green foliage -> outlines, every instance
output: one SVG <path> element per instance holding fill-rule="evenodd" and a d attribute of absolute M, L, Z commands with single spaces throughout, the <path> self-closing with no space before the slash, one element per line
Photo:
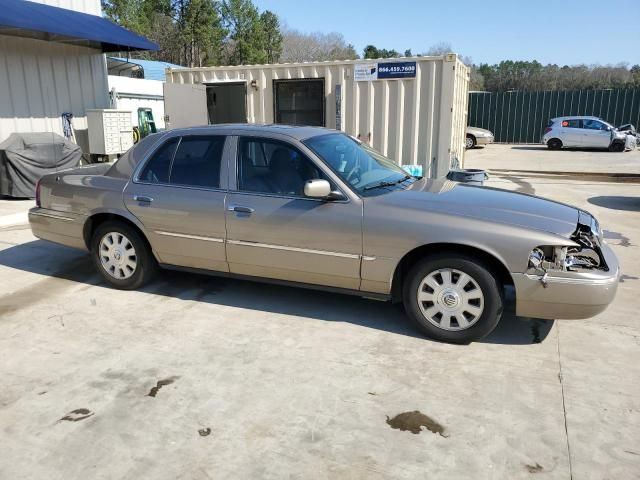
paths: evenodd
<path fill-rule="evenodd" d="M 280 24 L 277 16 L 272 12 L 267 10 L 261 14 L 260 19 L 262 23 L 264 32 L 264 44 L 267 63 L 277 63 L 279 60 L 282 53 L 283 45 L 283 36 L 280 29 Z"/>
<path fill-rule="evenodd" d="M 589 66 L 583 65 L 569 66 L 565 65 L 561 67 L 554 64 L 543 65 L 536 61 L 518 61 L 506 60 L 494 65 L 482 64 L 472 67 L 472 77 L 474 72 L 482 78 L 483 89 L 490 91 L 516 91 L 587 89 L 599 89 L 632 87 L 640 85 L 640 66 L 636 66 L 629 69 L 626 65 L 606 66 Z M 477 85 L 471 90 L 480 90 Z"/>
<path fill-rule="evenodd" d="M 397 58 L 401 56 L 400 53 L 395 50 L 379 49 L 373 45 L 367 45 L 364 49 L 363 54 L 363 58 L 367 59 L 390 58 Z M 410 53 L 410 50 L 407 51 Z"/>
<path fill-rule="evenodd" d="M 221 5 L 223 19 L 229 33 L 230 46 L 229 61 L 230 65 L 255 64 L 265 63 L 267 59 L 267 55 L 265 47 L 265 30 L 260 18 L 257 8 L 253 4 L 251 0 L 224 0 Z"/>

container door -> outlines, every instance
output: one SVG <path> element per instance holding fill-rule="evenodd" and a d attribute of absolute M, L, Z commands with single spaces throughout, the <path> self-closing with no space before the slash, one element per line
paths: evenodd
<path fill-rule="evenodd" d="M 165 114 L 165 121 L 167 129 L 181 128 L 208 125 L 207 103 L 206 86 L 197 84 L 183 84 L 163 83 Z"/>

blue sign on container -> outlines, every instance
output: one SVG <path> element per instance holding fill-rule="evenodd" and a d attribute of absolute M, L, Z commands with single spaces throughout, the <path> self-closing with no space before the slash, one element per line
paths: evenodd
<path fill-rule="evenodd" d="M 398 62 L 378 63 L 378 79 L 410 78 L 414 78 L 416 75 L 416 61 L 411 62 Z"/>

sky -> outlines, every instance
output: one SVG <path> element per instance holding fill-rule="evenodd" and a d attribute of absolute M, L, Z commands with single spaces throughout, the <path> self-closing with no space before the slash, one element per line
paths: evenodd
<path fill-rule="evenodd" d="M 562 65 L 589 64 L 640 64 L 640 0 L 549 0 L 545 1 L 523 0 L 424 0 L 420 1 L 392 0 L 253 0 L 261 11 L 268 9 L 277 14 L 289 27 L 306 32 L 318 31 L 325 32 L 336 31 L 343 34 L 347 43 L 353 44 L 360 55 L 365 45 L 372 44 L 379 48 L 395 49 L 401 53 L 410 48 L 414 54 L 428 50 L 430 46 L 442 42 L 450 43 L 454 52 L 471 57 L 474 63 L 496 63 L 504 59 L 531 60 Z"/>

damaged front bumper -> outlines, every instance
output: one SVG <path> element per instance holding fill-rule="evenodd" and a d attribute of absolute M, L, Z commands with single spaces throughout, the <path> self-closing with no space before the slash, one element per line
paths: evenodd
<path fill-rule="evenodd" d="M 516 315 L 520 316 L 547 319 L 582 319 L 591 317 L 603 312 L 613 300 L 617 290 L 620 274 L 619 261 L 609 246 L 603 243 L 600 248 L 606 264 L 606 270 L 599 269 L 575 271 L 553 271 L 544 276 L 544 282 L 539 274 L 531 273 L 512 273 L 516 294 Z"/>

